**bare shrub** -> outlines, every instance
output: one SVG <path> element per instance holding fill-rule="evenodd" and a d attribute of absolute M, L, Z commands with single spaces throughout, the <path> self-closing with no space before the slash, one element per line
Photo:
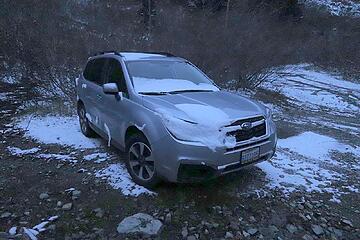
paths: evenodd
<path fill-rule="evenodd" d="M 0 36 L 1 45 L 0 54 L 9 66 L 20 63 L 24 65 L 23 83 L 41 90 L 34 94 L 40 95 L 47 93 L 54 97 L 75 100 L 74 89 L 74 80 L 81 71 L 88 56 L 95 52 L 109 50 L 167 51 L 189 59 L 211 76 L 219 85 L 228 86 L 230 79 L 232 88 L 255 88 L 262 82 L 267 80 L 272 73 L 270 69 L 277 66 L 302 62 L 311 62 L 330 68 L 338 67 L 354 75 L 359 75 L 360 57 L 358 53 L 360 34 L 360 19 L 337 17 L 307 9 L 302 11 L 303 18 L 294 18 L 291 9 L 302 8 L 294 1 L 296 8 L 290 7 L 280 0 L 204 1 L 182 1 L 172 0 L 156 1 L 151 10 L 151 31 L 149 31 L 142 1 L 35 1 L 15 1 L 5 0 L 2 9 L 0 28 L 2 32 Z M 290 9 L 287 17 L 282 17 L 285 9 Z"/>

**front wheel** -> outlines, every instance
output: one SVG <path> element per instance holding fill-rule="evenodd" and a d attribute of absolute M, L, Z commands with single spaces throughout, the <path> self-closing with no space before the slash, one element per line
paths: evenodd
<path fill-rule="evenodd" d="M 153 188 L 159 183 L 159 179 L 156 172 L 155 163 L 152 153 L 150 145 L 145 137 L 141 134 L 135 134 L 130 136 L 126 143 L 127 149 L 127 158 L 126 165 L 128 171 L 135 183 L 144 186 L 148 188 Z"/>

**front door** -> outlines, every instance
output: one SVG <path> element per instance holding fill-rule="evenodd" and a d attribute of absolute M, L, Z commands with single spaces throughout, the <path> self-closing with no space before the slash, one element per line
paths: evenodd
<path fill-rule="evenodd" d="M 108 58 L 105 70 L 104 77 L 104 83 L 116 83 L 119 90 L 122 94 L 121 98 L 119 94 L 114 95 L 102 93 L 102 100 L 104 108 L 102 109 L 103 113 L 103 128 L 108 137 L 108 146 L 114 140 L 119 144 L 123 145 L 123 137 L 125 133 L 127 125 L 128 119 L 128 113 L 127 108 L 130 102 L 128 97 L 128 93 L 126 83 L 123 72 L 122 67 L 120 63 L 117 59 L 113 58 Z"/>

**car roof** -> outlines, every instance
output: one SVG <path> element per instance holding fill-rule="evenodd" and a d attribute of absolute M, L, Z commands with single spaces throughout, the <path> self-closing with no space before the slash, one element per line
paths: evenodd
<path fill-rule="evenodd" d="M 101 52 L 89 58 L 91 59 L 101 57 L 108 55 L 115 55 L 119 56 L 125 61 L 136 61 L 153 60 L 174 61 L 184 61 L 186 60 L 168 53 L 164 52 L 128 52 L 130 51 L 122 52 L 111 51 L 107 52 Z"/>

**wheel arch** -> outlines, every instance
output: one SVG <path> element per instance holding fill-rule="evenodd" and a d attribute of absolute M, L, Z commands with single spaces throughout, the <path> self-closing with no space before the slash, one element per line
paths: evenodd
<path fill-rule="evenodd" d="M 125 142 L 124 140 L 125 144 L 125 148 L 127 147 L 126 144 L 127 140 L 132 136 L 136 134 L 141 134 L 147 141 L 149 145 L 150 143 L 147 137 L 143 131 L 141 130 L 136 126 L 134 125 L 132 125 L 128 127 L 125 133 Z"/>

